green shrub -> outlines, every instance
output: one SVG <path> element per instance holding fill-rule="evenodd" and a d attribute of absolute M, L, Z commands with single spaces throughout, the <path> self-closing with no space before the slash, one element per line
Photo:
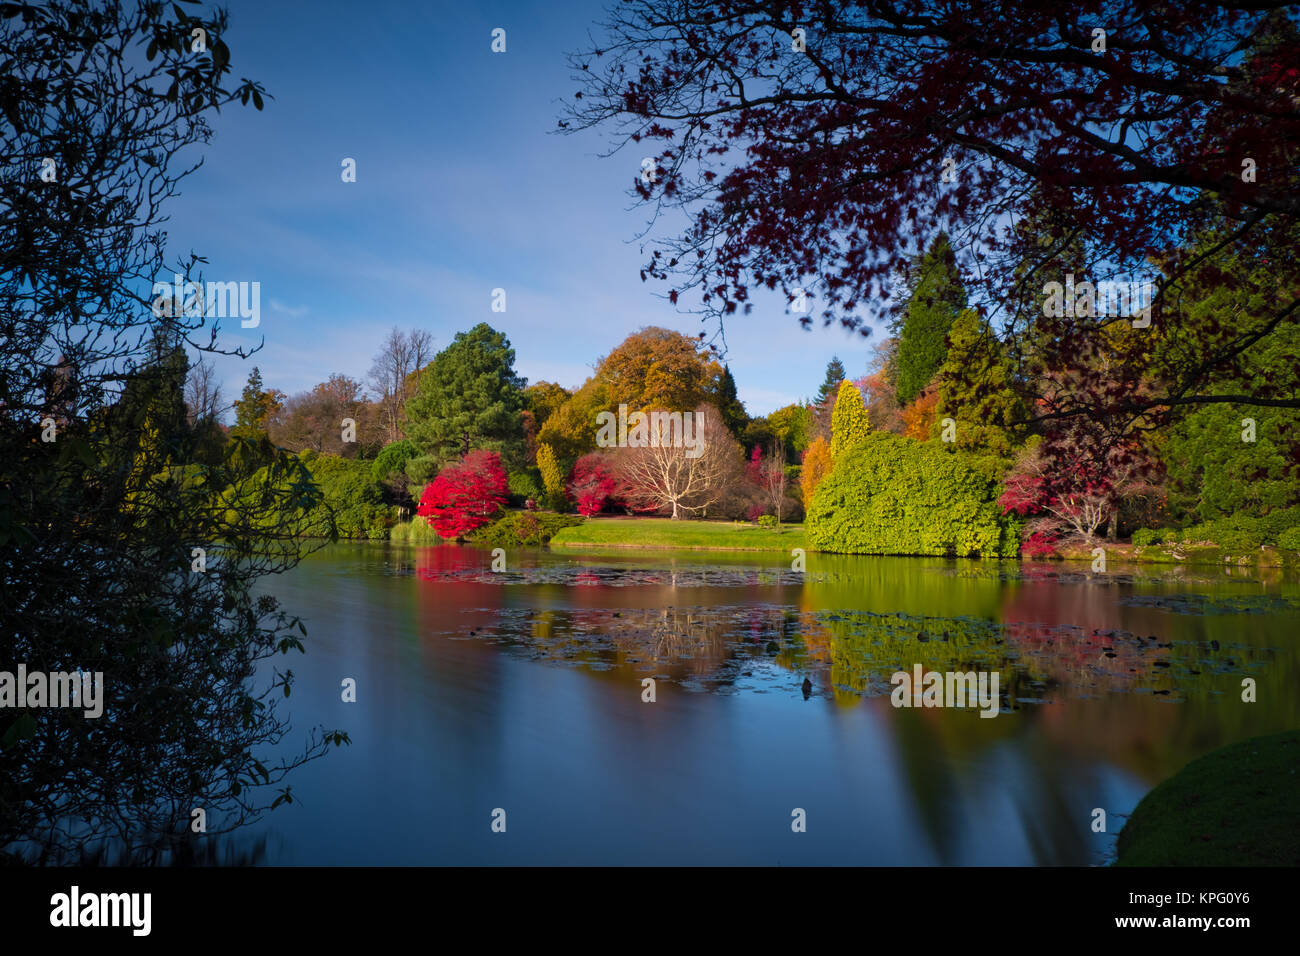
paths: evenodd
<path fill-rule="evenodd" d="M 805 520 L 809 543 L 820 550 L 843 553 L 876 554 L 1014 556 L 1019 550 L 1020 521 L 1002 514 L 996 500 L 1000 493 L 1001 465 L 998 460 L 952 449 L 938 442 L 921 442 L 884 432 L 872 433 L 841 455 L 831 472 L 817 488 Z"/>
<path fill-rule="evenodd" d="M 331 455 L 316 455 L 309 460 L 308 467 L 315 483 L 323 495 L 322 505 L 310 513 L 314 533 L 324 534 L 328 523 L 322 509 L 330 510 L 339 538 L 385 538 L 396 519 L 396 509 L 384 503 L 383 486 L 372 476 L 373 463 Z"/>
<path fill-rule="evenodd" d="M 513 507 L 522 507 L 527 499 L 538 501 L 542 500 L 543 494 L 539 475 L 535 475 L 535 468 L 524 471 L 511 472 L 508 477 L 509 504 Z"/>
<path fill-rule="evenodd" d="M 1209 543 L 1214 544 L 1229 552 L 1240 553 L 1257 550 L 1264 541 L 1266 534 L 1261 519 L 1241 514 L 1219 518 L 1189 527 L 1182 532 L 1181 538 L 1184 543 Z"/>
<path fill-rule="evenodd" d="M 1142 528 L 1133 532 L 1131 539 L 1132 544 L 1136 546 L 1146 547 L 1158 543 L 1161 539 L 1161 532 L 1157 529 Z"/>
<path fill-rule="evenodd" d="M 1278 547 L 1287 550 L 1300 551 L 1300 526 L 1289 528 L 1283 531 L 1277 536 L 1276 543 Z"/>
<path fill-rule="evenodd" d="M 773 515 L 762 515 L 757 520 L 757 524 L 762 527 L 777 527 L 777 518 Z"/>
<path fill-rule="evenodd" d="M 377 481 L 384 482 L 393 472 L 404 473 L 408 461 L 418 457 L 418 450 L 413 442 L 403 439 L 388 444 L 379 453 L 372 465 L 372 477 Z"/>
<path fill-rule="evenodd" d="M 485 547 L 497 547 L 508 548 L 524 546 L 540 546 L 546 544 L 562 528 L 583 524 L 584 518 L 577 516 L 536 512 L 517 511 L 508 513 L 494 522 L 473 533 L 469 538 L 473 543 Z"/>
<path fill-rule="evenodd" d="M 1278 543 L 1281 535 L 1286 531 L 1300 526 L 1300 506 L 1293 506 L 1285 508 L 1276 509 L 1263 516 L 1259 519 L 1261 528 L 1264 534 L 1264 543 Z"/>

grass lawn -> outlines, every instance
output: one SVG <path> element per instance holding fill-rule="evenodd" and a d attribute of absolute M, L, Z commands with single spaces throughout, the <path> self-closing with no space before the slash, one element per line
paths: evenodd
<path fill-rule="evenodd" d="M 1118 866 L 1300 866 L 1300 732 L 1292 731 L 1249 739 L 1204 755 L 1155 788 L 1142 800 L 1118 836 Z"/>
<path fill-rule="evenodd" d="M 793 547 L 807 548 L 802 524 L 783 525 L 780 529 L 721 521 L 657 518 L 591 518 L 579 526 L 562 529 L 550 542 L 552 548 L 629 548 L 652 549 L 781 551 L 788 553 Z"/>

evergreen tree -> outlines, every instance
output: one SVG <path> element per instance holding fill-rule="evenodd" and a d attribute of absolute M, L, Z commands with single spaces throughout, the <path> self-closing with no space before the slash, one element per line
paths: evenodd
<path fill-rule="evenodd" d="M 437 355 L 421 378 L 417 393 L 408 400 L 405 411 L 405 432 L 421 451 L 445 463 L 481 448 L 498 452 L 508 470 L 517 470 L 525 465 L 522 410 L 524 381 L 514 370 L 515 353 L 506 336 L 482 322 L 467 332 L 458 333 L 452 343 Z"/>
<path fill-rule="evenodd" d="M 956 259 L 946 234 L 941 232 L 916 265 L 910 290 L 901 318 L 893 379 L 900 405 L 909 405 L 932 379 L 943 363 L 947 352 L 946 338 L 956 318 L 966 306 L 966 292 L 956 265 Z"/>
<path fill-rule="evenodd" d="M 998 455 L 1009 455 L 1017 440 L 1012 423 L 1024 416 L 1024 406 L 1014 388 L 1013 371 L 1001 342 L 975 310 L 967 309 L 959 315 L 950 332 L 948 355 L 938 374 L 938 400 L 932 432 L 932 437 L 942 437 L 942 419 L 950 416 L 956 423 L 956 443 L 959 448 L 985 449 Z"/>
<path fill-rule="evenodd" d="M 738 398 L 736 383 L 728 366 L 724 366 L 717 385 L 717 404 L 724 424 L 730 433 L 738 439 L 742 436 L 749 417 L 742 402 Z"/>
<path fill-rule="evenodd" d="M 823 407 L 828 400 L 837 394 L 841 384 L 846 378 L 845 368 L 837 356 L 833 356 L 827 366 L 825 378 L 818 392 L 815 404 Z"/>
<path fill-rule="evenodd" d="M 846 380 L 841 384 L 836 398 L 832 421 L 830 453 L 833 460 L 838 459 L 843 452 L 867 436 L 870 432 L 869 416 L 862 401 L 861 393 L 852 382 Z"/>
<path fill-rule="evenodd" d="M 241 398 L 235 403 L 236 421 L 232 434 L 255 439 L 266 435 L 270 417 L 282 406 L 283 396 L 276 390 L 265 390 L 259 367 L 254 367 L 241 394 Z"/>
<path fill-rule="evenodd" d="M 566 503 L 564 475 L 551 445 L 543 443 L 538 446 L 537 459 L 537 466 L 542 478 L 546 497 L 546 505 L 553 510 L 564 511 Z"/>

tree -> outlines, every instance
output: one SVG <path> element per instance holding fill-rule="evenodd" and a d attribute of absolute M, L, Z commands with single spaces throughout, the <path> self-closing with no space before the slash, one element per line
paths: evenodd
<path fill-rule="evenodd" d="M 480 449 L 470 452 L 461 461 L 446 465 L 423 493 L 417 514 L 424 517 L 440 537 L 451 539 L 459 539 L 491 521 L 504 505 L 507 493 L 507 478 L 498 453 Z"/>
<path fill-rule="evenodd" d="M 765 505 L 776 518 L 779 527 L 783 517 L 787 479 L 785 448 L 777 441 L 772 447 L 771 453 L 764 459 L 760 446 L 755 446 L 749 473 L 750 478 L 759 489 Z"/>
<path fill-rule="evenodd" d="M 741 470 L 741 449 L 724 425 L 717 410 L 706 405 L 694 411 L 696 447 L 692 449 L 670 441 L 661 428 L 659 435 L 652 434 L 648 446 L 619 448 L 615 458 L 617 476 L 633 510 L 669 508 L 673 519 L 680 519 L 687 513 L 701 512 L 719 500 L 731 482 L 737 479 Z"/>
<path fill-rule="evenodd" d="M 832 421 L 830 452 L 832 459 L 837 459 L 840 454 L 870 434 L 870 423 L 858 389 L 851 381 L 842 382 L 837 394 Z"/>
<path fill-rule="evenodd" d="M 578 512 L 589 517 L 600 513 L 615 493 L 617 484 L 613 468 L 604 454 L 590 453 L 579 458 L 571 472 L 567 488 L 568 497 L 575 502 Z"/>
<path fill-rule="evenodd" d="M 877 343 L 873 349 L 873 355 L 868 367 L 868 374 L 855 382 L 861 394 L 874 430 L 903 434 L 906 428 L 901 408 L 898 403 L 897 392 L 892 376 L 896 358 L 898 341 L 896 337 L 889 337 Z"/>
<path fill-rule="evenodd" d="M 968 449 L 983 449 L 1001 456 L 1009 455 L 1018 439 L 1016 423 L 1025 416 L 1024 405 L 1014 387 L 1013 371 L 1001 343 L 974 309 L 961 312 L 949 334 L 948 355 L 937 376 L 937 402 L 934 413 L 936 430 L 942 428 L 942 418 L 951 417 L 956 424 L 956 446 Z"/>
<path fill-rule="evenodd" d="M 255 439 L 266 436 L 271 419 L 282 408 L 285 397 L 281 391 L 264 389 L 259 367 L 254 366 L 238 401 L 234 403 L 236 422 L 232 433 L 236 436 Z"/>
<path fill-rule="evenodd" d="M 824 380 L 819 390 L 813 406 L 814 421 L 817 434 L 829 440 L 831 433 L 831 420 L 836 399 L 840 386 L 846 379 L 844 367 L 838 357 L 833 357 L 828 364 Z"/>
<path fill-rule="evenodd" d="M 819 406 L 823 406 L 838 393 L 841 383 L 846 380 L 845 369 L 841 361 L 837 356 L 833 356 L 827 366 L 825 377 L 819 389 L 815 402 Z"/>
<path fill-rule="evenodd" d="M 1110 440 L 1082 420 L 1071 420 L 1050 431 L 1044 439 L 1032 441 L 1019 452 L 1016 462 L 1006 476 L 999 503 L 1005 513 L 1031 518 L 1023 527 L 1028 540 L 1046 543 L 1063 540 L 1090 547 L 1104 526 L 1108 525 L 1107 537 L 1117 538 L 1119 510 L 1124 501 L 1157 493 L 1158 464 L 1138 440 Z"/>
<path fill-rule="evenodd" d="M 908 296 L 897 329 L 898 344 L 891 376 L 896 384 L 898 403 L 904 406 L 913 402 L 938 371 L 947 355 L 947 336 L 956 318 L 966 306 L 966 292 L 957 268 L 955 257 L 947 235 L 941 232 L 916 264 Z"/>
<path fill-rule="evenodd" d="M 791 456 L 801 456 L 812 440 L 814 428 L 813 413 L 808 406 L 801 404 L 792 404 L 773 411 L 767 418 L 773 438 L 779 441 Z"/>
<path fill-rule="evenodd" d="M 475 447 L 497 451 L 511 469 L 524 465 L 522 418 L 524 380 L 514 372 L 515 353 L 506 336 L 482 322 L 467 332 L 457 333 L 452 343 L 438 354 L 420 379 L 418 390 L 407 402 L 405 418 L 406 435 L 423 451 L 438 460 L 467 455 Z"/>
<path fill-rule="evenodd" d="M 308 450 L 345 457 L 356 457 L 361 443 L 372 444 L 377 435 L 368 435 L 366 425 L 378 424 L 374 416 L 366 415 L 361 383 L 335 372 L 326 382 L 318 384 L 310 391 L 290 397 L 272 413 L 268 422 L 268 433 L 276 444 L 294 451 Z M 351 420 L 350 441 L 344 441 L 344 419 Z"/>
<path fill-rule="evenodd" d="M 678 332 L 658 327 L 646 327 L 629 336 L 598 363 L 595 377 L 605 384 L 605 400 L 610 411 L 623 403 L 631 410 L 657 409 L 687 411 L 706 401 L 717 402 L 726 370 L 700 350 L 698 342 Z"/>
<path fill-rule="evenodd" d="M 563 474 L 556 457 L 550 445 L 542 444 L 538 448 L 537 461 L 546 495 L 546 505 L 553 510 L 560 511 L 564 510 L 566 503 Z"/>
<path fill-rule="evenodd" d="M 598 362 L 594 374 L 542 426 L 537 440 L 549 444 L 563 463 L 596 449 L 596 416 L 603 411 L 616 412 L 620 404 L 626 405 L 629 413 L 654 409 L 686 412 L 705 402 L 716 404 L 724 387 L 725 369 L 700 349 L 698 342 L 676 331 L 648 326 L 631 335 Z M 732 407 L 733 422 L 738 410 Z"/>
<path fill-rule="evenodd" d="M 198 843 L 251 822 L 272 806 L 291 801 L 291 771 L 347 737 L 320 727 L 295 746 L 285 706 L 295 680 L 275 659 L 302 650 L 300 623 L 267 594 L 261 577 L 291 568 L 304 552 L 299 517 L 320 497 L 306 472 L 286 453 L 253 460 L 250 439 L 235 438 L 204 468 L 186 465 L 185 354 L 221 352 L 201 316 L 152 312 L 151 278 L 200 280 L 198 256 L 168 262 L 165 203 L 197 163 L 191 151 L 209 141 L 219 108 L 250 101 L 260 110 L 265 93 L 253 80 L 231 86 L 227 14 L 159 4 L 101 4 L 48 0 L 0 7 L 0 148 L 7 172 L 0 180 L 0 519 L 0 623 L 6 660 L 25 662 L 30 672 L 95 674 L 102 717 L 86 719 L 80 707 L 0 707 L 0 855 L 5 861 L 67 866 L 104 854 L 125 864 L 181 862 L 195 857 Z M 41 413 L 53 399 L 62 419 L 55 442 L 41 442 Z M 193 807 L 207 810 L 207 835 L 198 838 L 189 830 Z M 192 32 L 201 28 L 210 39 L 206 51 L 192 50 Z M 40 177 L 44 157 L 53 160 L 54 178 Z M 207 564 L 196 574 L 198 548 Z"/>
<path fill-rule="evenodd" d="M 810 506 L 816 489 L 832 468 L 832 461 L 829 444 L 819 436 L 809 446 L 804 455 L 800 474 L 801 492 L 806 512 Z"/>
<path fill-rule="evenodd" d="M 723 422 L 734 437 L 740 437 L 749 419 L 743 403 L 739 400 L 735 381 L 728 366 L 723 366 L 722 373 L 718 378 L 717 391 L 717 406 L 722 417 Z"/>
<path fill-rule="evenodd" d="M 861 312 L 906 264 L 898 237 L 949 230 L 954 248 L 978 253 L 975 302 L 1008 303 L 1022 256 L 1013 224 L 1038 207 L 1083 210 L 1092 263 L 1123 275 L 1147 271 L 1149 255 L 1222 220 L 1236 248 L 1256 249 L 1277 279 L 1298 274 L 1291 233 L 1300 215 L 1300 189 L 1291 144 L 1300 139 L 1300 44 L 1293 16 L 1267 4 L 1205 3 L 1192 7 L 1153 0 L 1110 0 L 1069 10 L 1049 10 L 1032 0 L 1010 0 L 991 12 L 988 3 L 776 5 L 642 0 L 622 6 L 589 48 L 571 58 L 581 90 L 560 122 L 567 131 L 608 128 L 616 142 L 655 143 L 657 176 L 633 186 L 642 203 L 684 211 L 686 226 L 654 245 L 642 274 L 671 282 L 671 300 L 694 291 L 705 311 L 720 318 L 750 310 L 755 288 L 778 289 L 793 304 L 815 291 L 823 322 L 864 330 Z M 1121 397 L 1128 412 L 1226 399 L 1207 390 L 1214 373 L 1300 315 L 1300 302 L 1277 301 L 1255 329 L 1234 329 L 1214 352 L 1179 364 L 1160 391 Z M 1162 288 L 1194 264 L 1194 256 L 1175 255 Z M 785 40 L 796 27 L 815 40 L 795 56 Z M 1255 395 L 1240 404 L 1281 402 L 1300 408 L 1300 396 Z M 1078 406 L 1044 414 L 1084 416 L 1105 408 Z M 764 77 L 761 94 L 736 78 Z M 1101 23 L 1127 25 L 1100 37 L 1094 31 Z M 1155 323 L 1168 297 L 1161 291 Z M 1096 332 L 1080 323 L 1079 337 Z"/>
<path fill-rule="evenodd" d="M 191 427 L 207 422 L 218 422 L 225 411 L 220 384 L 216 377 L 215 368 L 211 360 L 201 357 L 198 361 L 190 366 L 186 381 L 184 398 Z"/>
<path fill-rule="evenodd" d="M 403 331 L 393 326 L 376 354 L 369 373 L 370 383 L 380 397 L 379 402 L 382 423 L 386 433 L 386 442 L 390 443 L 402 438 L 401 427 L 404 408 L 418 381 L 418 374 L 433 357 L 433 335 L 427 331 L 415 329 Z"/>
<path fill-rule="evenodd" d="M 903 436 L 923 442 L 930 437 L 933 429 L 940 424 L 936 420 L 936 408 L 939 398 L 936 383 L 933 382 L 919 394 L 915 400 L 902 411 L 904 426 Z"/>

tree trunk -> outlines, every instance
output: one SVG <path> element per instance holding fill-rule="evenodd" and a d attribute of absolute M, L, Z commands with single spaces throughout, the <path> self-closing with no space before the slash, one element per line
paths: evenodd
<path fill-rule="evenodd" d="M 1108 526 L 1107 535 L 1108 540 L 1115 541 L 1118 535 L 1118 508 L 1115 508 L 1111 513 Z"/>
<path fill-rule="evenodd" d="M 673 508 L 672 515 L 672 520 L 679 520 L 679 511 L 678 504 L 677 500 L 673 500 L 672 504 Z"/>

